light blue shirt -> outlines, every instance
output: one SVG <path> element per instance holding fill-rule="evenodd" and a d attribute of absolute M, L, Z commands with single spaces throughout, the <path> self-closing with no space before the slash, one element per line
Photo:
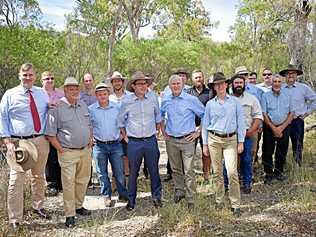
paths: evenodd
<path fill-rule="evenodd" d="M 100 102 L 97 102 L 93 104 L 88 107 L 90 115 L 91 122 L 93 130 L 93 135 L 97 140 L 104 141 L 110 141 L 119 140 L 120 132 L 120 130 L 118 126 L 117 119 L 119 112 L 119 105 L 109 100 L 109 104 L 105 107 L 101 107 L 99 103 Z"/>
<path fill-rule="evenodd" d="M 8 90 L 4 95 L 1 101 L 0 108 L 0 137 L 21 136 L 29 136 L 38 133 L 34 131 L 34 126 L 30 106 L 29 96 L 26 89 L 20 85 Z M 41 129 L 38 134 L 44 134 L 47 119 L 47 115 L 49 98 L 46 92 L 41 88 L 34 86 L 30 89 L 32 93 L 39 115 L 41 123 Z"/>
<path fill-rule="evenodd" d="M 241 105 L 234 96 L 226 95 L 224 103 L 220 103 L 220 102 L 217 96 L 211 100 L 206 104 L 205 112 L 202 124 L 202 136 L 203 144 L 208 144 L 208 131 L 214 131 L 220 134 L 227 134 L 237 132 L 238 142 L 244 142 L 245 137 L 246 133 L 246 128 L 243 109 Z"/>
<path fill-rule="evenodd" d="M 128 136 L 140 138 L 149 137 L 156 134 L 156 124 L 161 122 L 162 118 L 160 113 L 157 96 L 153 93 L 147 93 L 143 99 L 138 98 L 134 93 L 125 96 L 122 102 L 118 118 L 118 126 L 121 128 L 125 128 Z"/>
<path fill-rule="evenodd" d="M 291 98 L 295 116 L 296 117 L 306 114 L 310 114 L 316 110 L 316 93 L 310 87 L 305 84 L 299 82 L 295 82 L 293 86 L 288 86 L 290 85 L 284 84 L 283 86 L 288 92 Z"/>
<path fill-rule="evenodd" d="M 174 96 L 171 94 L 164 97 L 162 103 L 161 109 L 162 117 L 169 117 L 166 121 L 166 134 L 177 137 L 183 136 L 188 134 L 194 132 L 196 127 L 195 122 L 195 115 L 201 118 L 203 117 L 205 108 L 203 104 L 199 100 L 197 97 L 188 94 L 183 91 L 179 96 Z"/>
<path fill-rule="evenodd" d="M 172 93 L 171 89 L 170 89 L 169 85 L 167 85 L 164 90 L 163 93 L 163 97 L 168 96 L 166 95 L 171 95 Z M 185 84 L 183 89 L 185 92 L 191 88 L 191 86 L 190 86 L 186 84 Z"/>
<path fill-rule="evenodd" d="M 257 87 L 257 86 L 250 83 L 247 83 L 245 89 L 245 91 L 255 96 L 259 101 L 260 102 L 262 98 L 263 90 Z"/>
<path fill-rule="evenodd" d="M 287 91 L 282 88 L 279 95 L 278 95 L 271 90 L 263 94 L 261 104 L 262 108 L 262 112 L 267 114 L 273 124 L 278 125 L 283 123 L 287 118 L 289 113 L 294 111 L 293 108 L 291 101 L 290 96 Z"/>

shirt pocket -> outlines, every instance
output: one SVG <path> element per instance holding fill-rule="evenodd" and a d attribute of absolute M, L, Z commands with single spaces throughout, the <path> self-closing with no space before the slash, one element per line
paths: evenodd
<path fill-rule="evenodd" d="M 224 106 L 216 106 L 212 108 L 210 114 L 211 118 L 221 118 L 225 117 L 226 113 L 224 108 L 222 107 Z"/>

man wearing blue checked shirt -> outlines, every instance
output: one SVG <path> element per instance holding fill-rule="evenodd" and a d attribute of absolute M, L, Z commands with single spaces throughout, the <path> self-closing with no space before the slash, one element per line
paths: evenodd
<path fill-rule="evenodd" d="M 175 182 L 175 193 L 174 200 L 177 204 L 182 198 L 186 197 L 188 204 L 188 208 L 191 209 L 194 207 L 194 202 L 193 195 L 196 189 L 195 179 L 193 169 L 193 163 L 195 148 L 195 141 L 200 135 L 200 128 L 196 132 L 195 116 L 202 118 L 204 114 L 204 106 L 197 97 L 190 95 L 183 91 L 184 84 L 182 79 L 177 75 L 172 75 L 169 80 L 169 86 L 171 90 L 171 94 L 164 97 L 162 102 L 161 111 L 165 120 L 162 125 L 162 132 L 166 140 L 166 147 L 172 170 L 173 177 Z"/>
<path fill-rule="evenodd" d="M 231 210 L 235 216 L 240 216 L 240 189 L 237 168 L 237 155 L 242 153 L 244 148 L 243 145 L 246 133 L 246 129 L 244 115 L 242 107 L 235 97 L 228 95 L 226 91 L 228 85 L 228 81 L 222 73 L 215 73 L 213 77 L 213 81 L 212 83 L 216 92 L 216 96 L 207 103 L 203 120 L 202 125 L 203 152 L 207 154 L 209 150 L 212 160 L 212 165 L 214 173 L 214 177 L 216 200 L 216 208 L 223 208 L 224 196 L 223 167 L 223 159 L 224 159 L 228 177 L 229 185 L 229 196 L 231 203 Z"/>
<path fill-rule="evenodd" d="M 302 157 L 304 138 L 304 119 L 311 114 L 316 110 L 316 94 L 314 90 L 307 85 L 296 81 L 298 76 L 303 74 L 303 70 L 297 69 L 294 65 L 289 65 L 287 69 L 281 71 L 279 75 L 286 77 L 286 83 L 283 87 L 289 92 L 293 104 L 294 114 L 294 118 L 291 124 L 290 132 L 290 136 L 292 144 L 293 156 L 297 164 L 301 167 L 302 161 Z"/>
<path fill-rule="evenodd" d="M 263 154 L 262 159 L 265 173 L 266 173 L 264 181 L 265 184 L 271 185 L 273 178 L 283 182 L 286 178 L 283 173 L 284 166 L 288 149 L 290 128 L 289 126 L 293 118 L 293 111 L 294 111 L 290 96 L 285 89 L 281 88 L 282 80 L 279 74 L 274 74 L 272 80 L 272 90 L 263 94 L 261 105 L 264 118 L 263 133 L 263 145 L 262 150 Z M 273 153 L 275 161 L 273 165 Z"/>
<path fill-rule="evenodd" d="M 109 96 L 111 92 L 111 87 L 105 83 L 101 83 L 96 86 L 95 91 L 97 102 L 89 106 L 89 111 L 92 125 L 95 144 L 93 148 L 93 156 L 96 166 L 96 170 L 100 180 L 101 186 L 101 195 L 104 196 L 104 202 L 106 207 L 111 207 L 111 199 L 112 193 L 110 180 L 108 176 L 108 162 L 110 162 L 116 182 L 117 190 L 119 194 L 119 200 L 128 200 L 128 195 L 125 186 L 125 182 L 123 168 L 123 150 L 122 145 L 120 142 L 120 129 L 117 123 L 117 119 L 119 111 L 119 105 L 109 100 Z"/>
<path fill-rule="evenodd" d="M 161 196 L 161 192 L 162 188 L 159 174 L 158 161 L 160 155 L 156 135 L 156 131 L 160 129 L 161 117 L 157 96 L 153 93 L 147 93 L 148 87 L 153 80 L 139 71 L 133 75 L 131 80 L 127 83 L 126 89 L 134 93 L 133 94 L 127 95 L 123 99 L 118 118 L 118 125 L 121 129 L 123 137 L 128 144 L 127 150 L 127 154 L 129 161 L 130 172 L 128 185 L 129 201 L 125 209 L 132 211 L 135 207 L 137 192 L 137 180 L 143 156 L 149 172 L 151 181 L 151 190 L 154 207 L 162 207 Z"/>

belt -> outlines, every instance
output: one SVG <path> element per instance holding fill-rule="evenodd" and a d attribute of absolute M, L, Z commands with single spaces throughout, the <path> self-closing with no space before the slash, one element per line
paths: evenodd
<path fill-rule="evenodd" d="M 62 148 L 73 150 L 82 150 L 86 148 L 86 146 L 78 148 L 74 148 L 64 147 Z"/>
<path fill-rule="evenodd" d="M 216 131 L 209 130 L 210 133 L 216 136 L 223 138 L 231 137 L 235 135 L 236 133 L 236 132 L 224 134 L 220 134 L 215 132 Z"/>
<path fill-rule="evenodd" d="M 18 136 L 12 135 L 11 138 L 26 139 L 30 139 L 35 138 L 41 136 L 43 136 L 43 134 L 33 134 L 29 136 Z"/>
<path fill-rule="evenodd" d="M 150 139 L 154 137 L 154 135 L 153 135 L 149 137 L 140 137 L 142 138 L 128 136 L 128 139 L 137 140 L 145 140 Z"/>
<path fill-rule="evenodd" d="M 181 136 L 176 137 L 174 136 L 169 135 L 171 138 L 176 139 L 183 139 L 187 137 L 193 133 L 191 133 Z"/>
<path fill-rule="evenodd" d="M 104 141 L 99 140 L 95 138 L 94 138 L 96 142 L 104 144 L 114 144 L 120 142 L 118 140 Z"/>

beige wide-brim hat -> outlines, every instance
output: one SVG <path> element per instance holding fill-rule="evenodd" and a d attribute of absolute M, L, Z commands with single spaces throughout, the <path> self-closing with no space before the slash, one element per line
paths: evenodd
<path fill-rule="evenodd" d="M 24 172 L 34 167 L 38 159 L 38 154 L 36 146 L 31 142 L 30 141 L 21 139 L 18 143 L 18 147 L 12 152 L 11 151 L 7 151 L 7 162 L 11 169 L 12 169 L 19 172 Z"/>
<path fill-rule="evenodd" d="M 238 75 L 243 74 L 249 74 L 249 72 L 247 68 L 245 67 L 247 66 L 240 66 L 235 69 L 235 74 L 240 74 Z"/>
<path fill-rule="evenodd" d="M 297 68 L 295 65 L 290 64 L 287 66 L 289 67 L 279 72 L 280 75 L 284 77 L 288 74 L 289 71 L 294 71 L 296 72 L 298 76 L 303 74 L 303 71 Z"/>
<path fill-rule="evenodd" d="M 121 79 L 124 83 L 127 79 L 128 78 L 124 77 L 123 76 L 120 72 L 116 71 L 114 71 L 111 76 L 107 77 L 104 81 L 106 83 L 111 83 L 113 79 Z"/>
<path fill-rule="evenodd" d="M 100 82 L 102 83 L 97 84 L 95 88 L 95 92 L 100 91 L 106 90 L 110 93 L 112 93 L 112 88 L 111 84 Z"/>
<path fill-rule="evenodd" d="M 131 91 L 129 92 L 134 92 L 134 89 L 132 88 L 132 84 L 138 80 L 146 80 L 149 86 L 153 82 L 153 78 L 146 76 L 143 72 L 139 71 L 138 71 L 134 73 L 131 80 L 129 80 L 126 86 L 126 90 Z"/>

